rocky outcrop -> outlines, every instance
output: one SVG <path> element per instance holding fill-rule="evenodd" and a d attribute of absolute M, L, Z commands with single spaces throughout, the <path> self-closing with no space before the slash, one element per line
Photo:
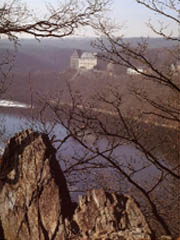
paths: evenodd
<path fill-rule="evenodd" d="M 100 240 L 113 239 L 129 240 L 142 239 L 151 239 L 151 231 L 140 209 L 137 204 L 133 198 L 129 196 L 112 193 L 108 193 L 101 189 L 99 190 L 93 190 L 88 192 L 87 196 L 82 196 L 79 200 L 79 204 L 74 213 L 73 218 L 74 223 L 78 226 L 80 235 L 79 239 L 85 240 L 86 239 Z"/>
<path fill-rule="evenodd" d="M 93 190 L 88 192 L 87 196 L 80 197 L 79 204 L 75 209 L 74 205 L 71 201 L 64 176 L 55 157 L 55 151 L 46 135 L 28 130 L 17 135 L 9 141 L 4 153 L 0 167 L 0 218 L 5 239 L 10 240 L 35 240 L 37 239 L 44 240 L 109 240 L 113 239 L 130 240 L 151 239 L 151 231 L 140 209 L 134 199 L 129 196 L 107 193 L 102 190 Z"/>
<path fill-rule="evenodd" d="M 66 239 L 64 227 L 64 219 L 68 217 L 71 213 L 71 203 L 65 179 L 63 174 L 55 157 L 55 151 L 48 139 L 47 135 L 34 132 L 27 130 L 16 136 L 9 141 L 2 159 L 2 162 L 0 168 L 0 179 L 1 183 L 0 192 L 0 216 L 5 238 L 8 240 L 24 239 L 28 240 L 37 239 Z"/>

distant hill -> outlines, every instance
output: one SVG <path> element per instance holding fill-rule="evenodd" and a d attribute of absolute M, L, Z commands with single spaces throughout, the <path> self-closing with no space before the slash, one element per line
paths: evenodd
<path fill-rule="evenodd" d="M 135 87 L 135 88 L 149 91 L 152 97 L 159 96 L 168 96 L 167 89 L 162 86 L 156 85 L 150 81 L 149 82 L 143 81 L 141 77 L 139 76 L 132 78 L 126 74 L 115 75 L 110 73 L 106 71 L 103 72 L 99 71 L 85 71 L 77 72 L 71 69 L 68 69 L 64 71 L 59 73 L 55 71 L 47 71 L 49 72 L 41 71 L 33 72 L 29 73 L 21 72 L 12 73 L 10 79 L 8 89 L 2 97 L 2 99 L 17 101 L 30 104 L 32 99 L 33 105 L 38 105 L 42 103 L 42 101 L 50 99 L 56 99 L 60 98 L 62 102 L 67 103 L 71 102 L 71 98 L 69 89 L 69 85 L 71 89 L 71 93 L 76 95 L 78 100 L 80 104 L 93 103 L 95 107 L 103 109 L 110 110 L 112 106 L 108 106 L 103 102 L 98 101 L 98 95 L 101 94 L 107 98 L 111 97 L 111 91 L 114 87 L 122 97 L 122 104 L 121 109 L 129 114 L 129 110 L 142 109 L 143 102 L 131 95 L 129 88 Z"/>
<path fill-rule="evenodd" d="M 17 72 L 25 72 L 46 71 L 62 71 L 68 67 L 69 65 L 69 60 L 73 50 L 71 49 L 63 49 L 55 47 L 43 46 L 38 47 L 31 45 L 32 46 L 24 47 L 20 47 L 16 52 L 15 50 L 10 48 L 8 51 L 4 48 L 0 48 L 0 59 L 4 56 L 8 55 L 10 59 L 14 56 L 15 56 L 15 60 L 14 64 L 13 69 L 12 71 Z"/>
<path fill-rule="evenodd" d="M 96 38 L 65 38 L 63 39 L 42 39 L 40 42 L 34 39 L 23 39 L 22 38 L 16 52 L 13 43 L 8 41 L 9 40 L 0 39 L 0 62 L 4 54 L 5 55 L 8 51 L 9 56 L 15 56 L 15 63 L 13 69 L 14 72 L 25 72 L 48 71 L 63 71 L 69 67 L 70 57 L 74 49 L 80 49 L 88 51 L 95 51 L 91 44 Z M 150 38 L 146 40 L 149 42 L 149 49 L 159 49 L 165 47 L 169 47 L 173 46 L 173 41 L 166 41 L 165 39 L 157 38 Z M 142 39 L 138 38 L 126 38 L 125 40 L 133 45 Z"/>
<path fill-rule="evenodd" d="M 20 42 L 20 47 L 23 48 L 33 48 L 31 47 L 38 48 L 46 48 L 51 47 L 71 49 L 76 49 L 76 48 L 80 49 L 89 50 L 93 50 L 91 43 L 97 39 L 95 38 L 80 38 L 66 37 L 68 38 L 58 39 L 41 39 L 41 41 L 38 41 L 34 39 L 21 39 Z M 174 45 L 174 41 L 166 40 L 162 38 L 141 38 L 137 37 L 135 38 L 124 38 L 124 40 L 134 45 L 143 39 L 147 40 L 150 48 L 154 48 L 169 47 L 173 45 Z M 0 44 L 1 48 L 13 48 L 13 43 L 8 41 L 4 39 L 0 39 Z"/>
<path fill-rule="evenodd" d="M 89 101 L 97 93 L 101 92 L 110 84 L 114 86 L 118 85 L 120 91 L 123 95 L 127 94 L 127 90 L 130 80 L 123 70 L 118 66 L 119 71 L 117 76 L 111 76 L 106 72 L 102 73 L 94 72 L 90 72 L 82 74 L 77 74 L 69 69 L 70 57 L 74 49 L 77 48 L 86 50 L 92 50 L 90 43 L 93 39 L 66 38 L 65 40 L 57 39 L 42 40 L 41 42 L 30 39 L 25 39 L 20 42 L 21 44 L 16 51 L 13 45 L 6 40 L 0 40 L 0 63 L 4 55 L 15 56 L 15 62 L 9 78 L 10 85 L 6 93 L 7 99 L 11 99 L 19 101 L 30 102 L 31 94 L 30 90 L 33 89 L 34 95 L 40 94 L 42 95 L 46 94 L 54 96 L 58 91 L 65 90 L 65 96 L 67 96 L 67 81 L 71 84 L 73 91 L 79 91 L 83 98 L 83 99 Z M 168 60 L 165 51 L 163 51 L 163 47 L 168 46 L 173 46 L 172 42 L 161 39 L 152 39 L 152 38 L 148 40 L 152 49 L 148 53 L 148 57 L 152 58 L 152 62 L 156 61 L 160 64 Z M 139 39 L 138 38 L 125 39 L 135 45 Z M 134 100 L 128 97 L 126 105 L 130 106 L 134 104 Z M 142 87 L 142 81 L 139 80 L 138 87 Z M 159 55 L 161 53 L 158 57 L 155 55 Z M 65 99 L 69 99 L 65 97 Z"/>

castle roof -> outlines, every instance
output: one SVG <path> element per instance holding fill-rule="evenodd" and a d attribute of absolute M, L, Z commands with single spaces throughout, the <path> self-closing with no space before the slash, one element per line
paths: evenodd
<path fill-rule="evenodd" d="M 79 49 L 75 49 L 72 55 L 73 57 L 77 57 L 80 58 L 83 52 L 83 51 Z"/>
<path fill-rule="evenodd" d="M 83 52 L 81 56 L 81 58 L 95 59 L 93 58 L 95 58 L 97 54 L 96 53 L 88 52 Z"/>

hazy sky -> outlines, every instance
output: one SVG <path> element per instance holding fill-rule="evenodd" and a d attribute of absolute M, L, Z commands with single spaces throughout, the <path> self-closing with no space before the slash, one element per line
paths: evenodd
<path fill-rule="evenodd" d="M 151 30 L 147 27 L 146 23 L 148 22 L 149 18 L 153 19 L 153 24 L 157 24 L 159 20 L 165 22 L 172 31 L 177 35 L 177 23 L 176 25 L 166 21 L 163 17 L 159 17 L 146 8 L 140 4 L 137 3 L 136 0 L 112 0 L 112 7 L 111 5 L 112 11 L 110 12 L 110 16 L 114 18 L 116 22 L 117 22 L 126 26 L 125 27 L 122 32 L 125 36 L 130 37 L 138 37 L 145 36 L 154 37 L 158 35 L 153 34 Z M 37 10 L 38 14 L 42 13 L 45 9 L 46 3 L 50 3 L 55 6 L 56 6 L 58 2 L 61 2 L 61 0 L 48 0 L 26 0 L 24 1 L 28 4 L 27 5 L 34 9 L 35 13 Z M 93 33 L 89 32 L 88 34 L 86 30 L 87 35 L 89 36 Z"/>

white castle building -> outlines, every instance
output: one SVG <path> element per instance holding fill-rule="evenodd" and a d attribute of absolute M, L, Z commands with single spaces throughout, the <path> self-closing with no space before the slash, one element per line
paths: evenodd
<path fill-rule="evenodd" d="M 70 64 L 71 68 L 76 69 L 85 69 L 90 70 L 96 68 L 98 65 L 98 57 L 97 53 L 91 52 L 84 52 L 80 50 L 75 50 L 72 55 L 70 60 Z"/>

